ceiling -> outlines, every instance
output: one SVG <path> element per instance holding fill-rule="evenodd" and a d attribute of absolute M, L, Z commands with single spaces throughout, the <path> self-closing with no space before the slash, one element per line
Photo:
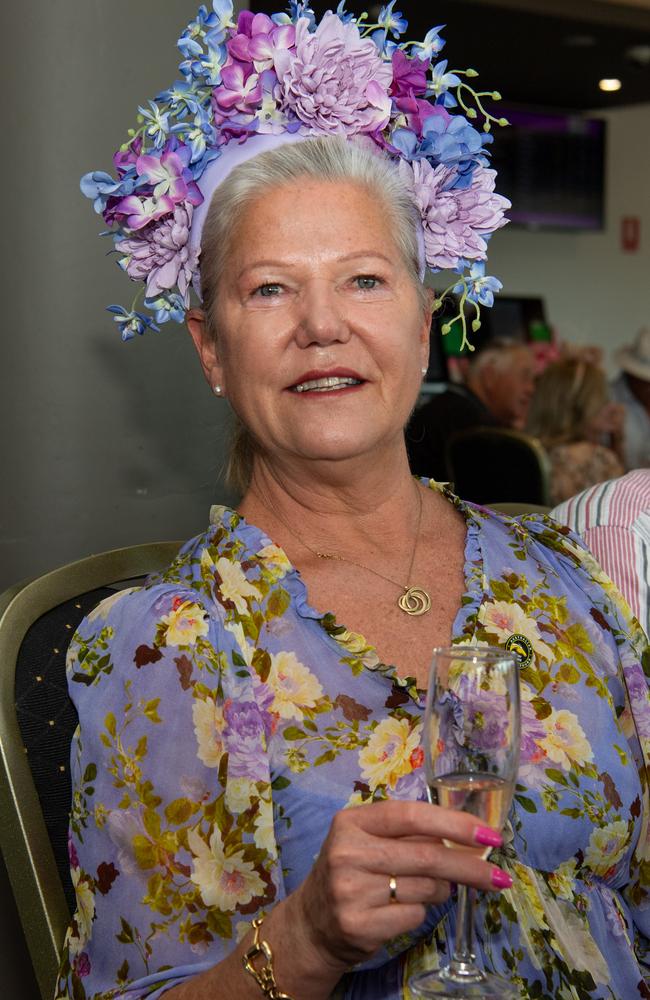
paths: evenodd
<path fill-rule="evenodd" d="M 572 110 L 596 110 L 650 102 L 650 0 L 532 0 L 502 0 L 495 2 L 480 0 L 398 0 L 395 7 L 409 17 L 409 38 L 422 38 L 430 26 L 446 24 L 442 34 L 447 43 L 441 58 L 448 56 L 451 68 L 476 67 L 480 72 L 481 89 L 498 89 L 507 103 Z M 603 93 L 597 86 L 602 77 L 621 79 L 623 86 L 617 93 Z M 270 13 L 282 8 L 282 3 L 250 2 L 250 10 Z M 336 6 L 337 0 L 326 3 L 312 2 L 313 9 L 319 14 Z M 350 0 L 346 8 L 357 13 L 372 6 Z"/>

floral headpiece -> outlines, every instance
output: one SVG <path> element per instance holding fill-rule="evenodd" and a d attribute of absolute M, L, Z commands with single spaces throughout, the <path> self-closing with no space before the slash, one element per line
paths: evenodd
<path fill-rule="evenodd" d="M 473 331 L 480 327 L 480 305 L 490 306 L 502 283 L 484 274 L 488 237 L 507 222 L 504 213 L 511 204 L 494 191 L 496 172 L 488 167 L 492 124 L 508 124 L 485 110 L 481 98 L 500 99 L 497 93 L 475 91 L 466 81 L 478 75 L 475 70 L 448 70 L 447 61 L 436 61 L 444 45 L 436 26 L 420 41 L 399 42 L 408 25 L 391 0 L 373 25 L 366 13 L 355 16 L 345 10 L 345 0 L 318 21 L 308 4 L 291 0 L 287 12 L 270 16 L 243 11 L 234 23 L 232 0 L 213 0 L 211 11 L 203 4 L 178 41 L 181 79 L 139 110 L 138 126 L 113 158 L 117 178 L 98 170 L 82 177 L 81 188 L 110 227 L 120 267 L 135 281 L 145 283 L 130 310 L 110 305 L 125 341 L 171 319 L 181 322 L 189 305 L 190 285 L 198 286 L 200 231 L 212 193 L 227 173 L 226 162 L 254 156 L 265 144 L 257 136 L 276 137 L 275 144 L 321 135 L 366 136 L 395 160 L 421 214 L 423 253 L 430 272 L 453 268 L 460 276 L 437 298 L 434 308 L 451 292 L 460 296 L 458 317 L 466 346 L 466 304 L 474 308 Z M 141 296 L 149 315 L 136 307 Z M 482 131 L 471 124 L 481 119 Z"/>

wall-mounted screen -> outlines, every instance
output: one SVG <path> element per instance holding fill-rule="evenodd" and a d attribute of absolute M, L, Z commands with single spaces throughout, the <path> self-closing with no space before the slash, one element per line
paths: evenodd
<path fill-rule="evenodd" d="M 509 127 L 495 129 L 495 143 L 490 147 L 492 164 L 499 172 L 497 190 L 511 200 L 513 209 L 507 214 L 513 224 L 527 227 L 578 230 L 598 230 L 604 228 L 604 203 L 606 124 L 604 120 L 559 111 L 543 112 L 519 108 L 502 108 L 510 123 Z"/>

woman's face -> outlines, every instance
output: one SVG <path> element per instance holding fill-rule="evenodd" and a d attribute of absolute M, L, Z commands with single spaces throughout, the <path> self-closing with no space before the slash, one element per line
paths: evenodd
<path fill-rule="evenodd" d="M 422 366 L 427 364 L 430 315 L 424 309 L 393 239 L 387 215 L 366 190 L 355 184 L 322 182 L 309 179 L 275 189 L 247 206 L 232 239 L 227 264 L 218 286 L 216 347 L 201 323 L 190 318 L 189 327 L 201 354 L 205 373 L 211 384 L 219 383 L 237 414 L 270 458 L 339 460 L 376 453 L 398 442 L 419 390 Z"/>

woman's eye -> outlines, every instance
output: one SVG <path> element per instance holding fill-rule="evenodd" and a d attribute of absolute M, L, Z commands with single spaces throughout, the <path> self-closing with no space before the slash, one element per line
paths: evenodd
<path fill-rule="evenodd" d="M 371 290 L 377 287 L 381 284 L 381 280 L 375 276 L 369 275 L 361 275 L 354 278 L 358 288 L 362 290 Z"/>
<path fill-rule="evenodd" d="M 280 293 L 281 287 L 279 284 L 273 283 L 266 283 L 259 286 L 254 292 L 254 294 L 263 297 L 272 297 Z"/>

